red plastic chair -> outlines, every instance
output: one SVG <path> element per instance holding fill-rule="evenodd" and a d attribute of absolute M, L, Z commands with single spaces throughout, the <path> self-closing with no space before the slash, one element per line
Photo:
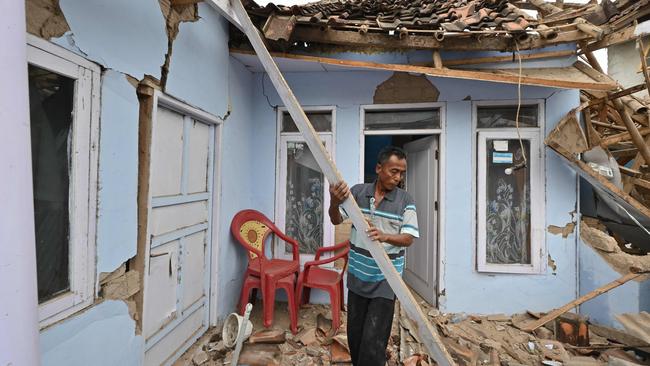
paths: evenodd
<path fill-rule="evenodd" d="M 283 233 L 263 214 L 258 211 L 249 209 L 241 211 L 235 215 L 231 223 L 231 232 L 238 242 L 248 250 L 249 261 L 245 276 L 245 281 L 251 276 L 259 278 L 263 301 L 263 322 L 265 327 L 271 327 L 273 320 L 273 314 L 276 289 L 282 280 L 281 286 L 285 286 L 284 281 L 291 280 L 295 289 L 295 277 L 300 272 L 299 247 L 297 242 Z M 265 244 L 272 233 L 292 246 L 292 260 L 278 259 L 270 259 L 265 256 Z M 246 286 L 243 286 L 240 300 L 248 300 L 248 291 L 244 292 Z"/>
<path fill-rule="evenodd" d="M 291 330 L 293 334 L 297 334 L 297 307 L 295 295 L 295 274 L 290 275 L 277 281 L 276 287 L 286 290 L 288 301 L 288 308 L 290 319 Z M 246 306 L 250 299 L 250 290 L 261 289 L 261 281 L 259 277 L 249 274 L 244 281 L 239 304 L 239 313 L 243 315 L 245 311 Z"/>
<path fill-rule="evenodd" d="M 348 261 L 348 254 L 350 249 L 349 240 L 334 246 L 318 248 L 314 260 L 305 263 L 303 272 L 299 274 L 296 292 L 296 298 L 299 299 L 301 305 L 309 301 L 310 288 L 317 288 L 328 292 L 330 296 L 332 315 L 332 331 L 336 330 L 340 325 L 340 310 L 344 310 L 343 273 Z M 333 262 L 341 258 L 344 259 L 343 269 L 340 273 L 336 271 L 319 267 L 319 266 Z M 323 253 L 341 251 L 329 258 L 321 260 L 320 258 Z"/>

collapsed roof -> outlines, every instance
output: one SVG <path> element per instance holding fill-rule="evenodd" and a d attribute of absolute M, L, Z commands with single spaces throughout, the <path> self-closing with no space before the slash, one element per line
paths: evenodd
<path fill-rule="evenodd" d="M 296 42 L 307 42 L 328 45 L 400 49 L 490 50 L 507 51 L 541 48 L 556 44 L 577 42 L 594 43 L 627 27 L 635 21 L 644 19 L 650 12 L 649 0 L 634 1 L 628 0 L 611 1 L 605 0 L 598 4 L 554 4 L 539 0 L 518 1 L 496 0 L 325 0 L 304 5 L 284 6 L 271 3 L 263 7 L 251 1 L 247 5 L 248 14 L 256 21 L 273 48 L 290 49 Z"/>

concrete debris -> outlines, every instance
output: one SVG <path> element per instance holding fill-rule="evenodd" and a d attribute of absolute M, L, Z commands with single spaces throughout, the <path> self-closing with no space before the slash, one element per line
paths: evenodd
<path fill-rule="evenodd" d="M 603 331 L 604 327 L 588 323 L 588 344 L 576 346 L 559 341 L 555 329 L 565 323 L 581 324 L 587 320 L 571 313 L 562 314 L 558 322 L 550 322 L 531 333 L 520 330 L 544 314 L 529 312 L 511 315 L 501 314 L 484 315 L 476 314 L 444 314 L 424 303 L 423 312 L 429 315 L 430 322 L 440 330 L 441 339 L 457 365 L 486 366 L 549 365 L 564 366 L 595 366 L 609 364 L 620 365 L 649 364 L 633 352 L 634 346 L 644 342 L 632 337 L 633 341 L 624 341 Z M 342 326 L 331 336 L 325 335 L 330 331 L 331 321 L 325 316 L 331 313 L 327 305 L 308 305 L 299 310 L 301 331 L 294 336 L 289 334 L 289 317 L 284 304 L 276 307 L 273 329 L 264 329 L 262 325 L 262 306 L 255 307 L 251 316 L 254 331 L 249 340 L 245 343 L 238 363 L 249 365 L 352 365 L 346 330 L 347 315 L 342 313 Z M 411 322 L 397 304 L 391 334 L 386 352 L 388 366 L 425 366 L 434 365 L 423 346 L 414 337 Z M 221 366 L 230 365 L 232 350 L 224 346 L 220 334 L 222 329 L 212 328 L 173 366 L 201 365 L 206 366 Z M 204 354 L 208 356 L 208 360 L 203 362 Z"/>
<path fill-rule="evenodd" d="M 202 351 L 197 352 L 192 359 L 193 364 L 197 366 L 203 365 L 204 364 L 208 362 L 209 358 L 208 353 L 204 351 L 200 350 Z"/>
<path fill-rule="evenodd" d="M 576 340 L 564 338 L 576 343 L 586 340 L 587 344 L 579 343 L 578 346 L 560 342 L 555 331 L 557 323 L 550 322 L 530 333 L 519 330 L 542 316 L 537 313 L 528 312 L 523 314 L 505 315 L 447 314 L 441 313 L 429 317 L 431 323 L 437 325 L 442 335 L 442 341 L 458 365 L 561 365 L 588 366 L 606 364 L 611 357 L 606 353 L 615 350 L 622 352 L 623 344 L 608 340 L 592 332 L 591 327 L 586 327 L 585 320 L 569 313 L 560 317 L 557 324 L 578 324 Z M 400 320 L 402 344 L 408 345 L 406 352 L 403 352 L 402 358 L 404 365 L 415 360 L 414 355 L 423 354 L 422 349 L 413 345 L 416 341 L 408 327 L 402 325 L 409 323 Z M 437 314 L 426 307 L 422 310 L 428 314 Z M 571 335 L 567 329 L 562 329 L 567 335 Z M 603 327 L 592 326 L 598 329 Z M 582 334 L 588 331 L 588 335 Z"/>
<path fill-rule="evenodd" d="M 249 343 L 261 343 L 278 344 L 285 343 L 286 339 L 286 333 L 284 330 L 276 329 L 269 330 L 263 330 L 253 333 L 249 338 Z"/>
<path fill-rule="evenodd" d="M 281 352 L 278 345 L 270 344 L 252 344 L 245 344 L 239 358 L 239 364 L 255 366 L 282 365 L 281 360 Z"/>
<path fill-rule="evenodd" d="M 348 347 L 344 346 L 340 343 L 335 341 L 330 346 L 330 356 L 332 364 L 345 363 L 351 363 L 351 356 Z M 347 344 L 347 338 L 346 341 Z"/>
<path fill-rule="evenodd" d="M 107 278 L 101 286 L 101 296 L 105 299 L 111 299 L 124 300 L 136 294 L 140 289 L 140 276 L 138 271 L 132 270 L 123 273 L 120 276 Z"/>
<path fill-rule="evenodd" d="M 580 236 L 583 242 L 594 249 L 608 264 L 611 268 L 621 274 L 625 274 L 629 273 L 631 269 L 638 272 L 646 272 L 650 271 L 650 254 L 641 255 L 637 255 L 626 253 L 618 244 L 615 238 L 609 235 L 601 225 L 599 220 L 591 218 L 585 218 L 582 222 Z M 642 276 L 637 279 L 638 283 L 643 281 L 648 277 Z"/>

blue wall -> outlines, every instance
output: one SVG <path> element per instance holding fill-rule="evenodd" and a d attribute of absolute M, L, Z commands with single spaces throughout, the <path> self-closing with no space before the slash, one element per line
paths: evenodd
<path fill-rule="evenodd" d="M 562 305 L 575 297 L 577 289 L 576 276 L 576 235 L 571 233 L 565 240 L 560 236 L 546 235 L 546 248 L 558 267 L 554 274 L 550 268 L 542 274 L 530 275 L 486 274 L 475 271 L 475 242 L 472 216 L 474 205 L 472 186 L 474 179 L 472 161 L 471 100 L 516 100 L 516 86 L 512 85 L 439 78 L 429 78 L 440 91 L 439 101 L 446 102 L 447 114 L 445 143 L 446 153 L 446 229 L 444 287 L 440 300 L 442 309 L 450 312 L 509 313 L 530 310 L 546 310 Z M 336 128 L 336 162 L 345 180 L 352 184 L 359 180 L 360 126 L 360 104 L 372 104 L 375 88 L 392 75 L 386 72 L 356 72 L 285 73 L 285 77 L 300 102 L 305 106 L 335 105 L 337 113 Z M 258 176 L 266 183 L 256 194 L 255 198 L 267 212 L 273 212 L 275 172 L 276 140 L 276 115 L 271 105 L 282 105 L 266 75 L 256 72 L 254 81 L 256 134 L 254 143 L 259 154 L 253 166 Z M 549 152 L 546 156 L 546 225 L 562 226 L 571 221 L 570 213 L 576 209 L 576 175 Z M 546 100 L 546 132 L 550 131 L 556 122 L 579 102 L 578 91 L 523 86 L 522 90 L 524 98 L 542 98 Z M 476 299 L 490 299 L 490 301 L 476 301 Z"/>
<path fill-rule="evenodd" d="M 650 311 L 648 307 L 648 293 L 647 282 L 641 283 L 631 281 L 623 285 L 584 303 L 580 307 L 580 313 L 587 316 L 596 323 L 617 328 L 623 328 L 615 319 L 616 315 L 624 313 L 637 313 L 641 311 Z M 611 268 L 596 251 L 580 240 L 580 294 L 581 296 L 623 276 Z"/>
<path fill-rule="evenodd" d="M 221 172 L 222 180 L 220 218 L 220 239 L 217 245 L 218 255 L 218 266 L 216 270 L 218 274 L 217 305 L 219 320 L 224 320 L 227 315 L 235 310 L 243 280 L 243 274 L 247 265 L 246 252 L 233 238 L 230 232 L 230 224 L 234 215 L 241 210 L 251 208 L 260 209 L 260 202 L 255 201 L 253 193 L 269 183 L 260 178 L 249 162 L 261 158 L 254 141 L 256 133 L 253 115 L 253 75 L 238 61 L 232 58 L 229 63 L 230 73 L 229 77 L 231 113 L 224 123 L 222 139 Z"/>

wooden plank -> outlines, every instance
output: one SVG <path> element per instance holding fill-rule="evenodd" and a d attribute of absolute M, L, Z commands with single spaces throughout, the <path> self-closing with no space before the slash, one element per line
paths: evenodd
<path fill-rule="evenodd" d="M 635 38 L 635 26 L 631 26 L 623 29 L 619 31 L 605 35 L 600 41 L 594 42 L 589 44 L 586 48 L 582 48 L 582 51 L 593 51 L 604 48 L 614 45 L 626 42 Z"/>
<path fill-rule="evenodd" d="M 647 56 L 648 50 L 645 48 L 641 37 L 640 36 L 637 40 L 641 62 L 642 67 L 642 71 L 646 85 L 646 87 L 649 94 L 650 92 L 650 76 L 648 72 Z"/>
<path fill-rule="evenodd" d="M 248 16 L 240 0 L 232 1 L 234 11 L 243 22 L 244 31 L 251 43 L 278 93 L 305 140 L 321 170 L 331 184 L 342 181 L 342 177 L 300 105 L 265 46 L 259 33 Z M 373 257 L 410 318 L 417 322 L 417 332 L 432 358 L 441 366 L 449 366 L 454 364 L 450 355 L 446 350 L 436 331 L 428 321 L 427 317 L 422 311 L 410 291 L 406 286 L 381 245 L 370 240 L 367 236 L 361 235 L 363 241 Z M 342 205 L 349 215 L 352 222 L 359 231 L 365 231 L 369 226 L 353 197 L 349 197 Z"/>
<path fill-rule="evenodd" d="M 649 190 L 650 190 L 650 181 L 638 178 L 631 178 L 631 181 L 633 184 L 646 189 Z"/>
<path fill-rule="evenodd" d="M 146 252 L 148 246 L 147 229 L 147 224 L 149 220 L 149 209 L 150 188 L 149 184 L 151 172 L 151 150 L 153 125 L 154 95 L 156 86 L 146 78 L 138 84 L 137 93 L 140 104 L 139 111 L 138 161 L 138 187 L 137 200 L 138 204 L 137 215 L 138 224 L 136 257 L 132 261 L 132 268 L 139 273 L 139 283 L 144 284 Z M 136 313 L 140 315 L 136 319 L 138 328 L 142 329 L 142 322 L 144 310 L 144 291 L 139 291 L 134 298 L 136 305 Z"/>
<path fill-rule="evenodd" d="M 473 37 L 472 33 L 453 35 L 445 35 L 442 41 L 429 34 L 416 34 L 410 33 L 401 39 L 384 32 L 372 32 L 362 33 L 353 31 L 328 28 L 322 30 L 318 27 L 298 24 L 292 35 L 292 41 L 309 42 L 359 47 L 369 47 L 387 49 L 439 49 L 465 51 L 491 50 L 498 51 L 515 51 L 514 39 L 508 34 L 499 33 L 493 34 L 477 34 Z M 578 30 L 561 31 L 554 39 L 545 39 L 535 34 L 529 34 L 527 39 L 519 42 L 519 49 L 524 50 L 591 39 L 590 36 Z M 480 36 L 480 41 L 475 38 Z"/>
<path fill-rule="evenodd" d="M 641 276 L 641 273 L 629 273 L 597 289 L 592 291 L 569 303 L 557 309 L 550 312 L 546 315 L 529 325 L 528 325 L 521 329 L 524 331 L 531 332 L 536 329 L 553 320 L 575 307 L 585 302 L 611 290 Z"/>
<path fill-rule="evenodd" d="M 606 99 L 605 97 L 599 98 L 594 98 L 589 101 L 590 106 L 601 104 L 607 100 L 615 99 L 641 91 L 647 88 L 645 84 L 639 84 L 614 93 L 609 94 Z"/>
<path fill-rule="evenodd" d="M 174 6 L 180 6 L 194 4 L 202 2 L 204 0 L 170 0 L 171 5 Z"/>
<path fill-rule="evenodd" d="M 472 65 L 489 63 L 512 62 L 514 57 L 510 56 L 493 56 L 491 57 L 472 58 L 447 60 L 443 61 L 444 66 L 450 67 L 451 66 L 468 65 Z M 576 52 L 571 50 L 566 50 L 562 51 L 557 51 L 543 52 L 532 54 L 525 54 L 521 55 L 522 61 L 550 58 L 567 57 L 576 55 Z"/>
<path fill-rule="evenodd" d="M 579 69 L 563 68 L 523 69 L 524 75 L 520 78 L 516 70 L 464 70 L 443 68 L 439 69 L 422 66 L 380 63 L 361 61 L 336 59 L 332 58 L 284 53 L 272 53 L 275 57 L 314 62 L 324 64 L 357 68 L 417 73 L 431 76 L 495 82 L 501 83 L 531 85 L 572 89 L 599 90 L 603 91 L 615 89 L 618 85 L 607 82 L 575 80 L 580 77 L 584 80 L 594 80 L 584 72 L 590 68 L 583 64 Z M 234 53 L 251 54 L 251 51 L 237 50 L 230 50 Z M 557 77 L 553 78 L 548 75 L 565 75 L 561 79 Z M 599 77 L 604 80 L 608 77 Z"/>
<path fill-rule="evenodd" d="M 443 67 L 443 63 L 441 57 L 440 52 L 438 49 L 434 49 L 436 50 L 433 50 L 433 66 L 436 68 L 441 68 Z"/>
<path fill-rule="evenodd" d="M 625 332 L 612 328 L 596 324 L 589 324 L 589 329 L 598 335 L 612 341 L 626 345 L 631 346 L 635 346 L 635 348 L 640 348 L 646 352 L 650 352 L 650 345 L 644 342 L 638 338 Z"/>
<path fill-rule="evenodd" d="M 650 147 L 646 145 L 644 140 L 629 114 L 628 113 L 620 99 L 615 99 L 613 102 L 620 115 L 623 117 L 623 121 L 631 136 L 631 138 L 635 145 L 639 150 L 639 152 L 643 158 L 646 162 L 650 162 Z"/>
<path fill-rule="evenodd" d="M 608 136 L 601 140 L 601 146 L 607 147 L 620 142 L 630 140 L 631 136 L 629 132 L 624 132 L 619 134 Z M 650 134 L 650 127 L 645 127 L 637 130 L 643 136 Z"/>

